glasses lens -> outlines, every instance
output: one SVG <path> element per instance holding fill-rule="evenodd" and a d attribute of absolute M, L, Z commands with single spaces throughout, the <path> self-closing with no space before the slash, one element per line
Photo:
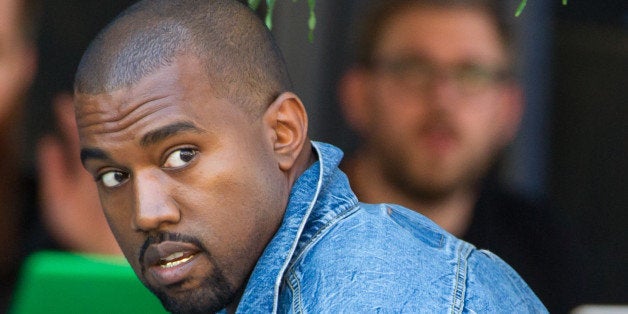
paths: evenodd
<path fill-rule="evenodd" d="M 486 90 L 492 86 L 497 82 L 504 80 L 507 76 L 505 71 L 498 70 L 494 67 L 473 63 L 464 63 L 456 65 L 444 67 L 439 67 L 433 63 L 423 59 L 414 57 L 404 57 L 406 58 L 387 59 L 382 59 L 375 63 L 377 69 L 396 80 L 399 86 L 416 92 L 425 90 L 433 82 L 437 79 L 452 82 L 461 94 L 472 94 L 479 93 Z"/>
<path fill-rule="evenodd" d="M 481 92 L 491 86 L 495 82 L 497 77 L 496 72 L 490 70 L 486 67 L 474 64 L 460 66 L 452 70 L 453 76 L 457 86 L 461 92 L 469 94 Z"/>
<path fill-rule="evenodd" d="M 379 69 L 396 80 L 401 85 L 411 89 L 422 88 L 431 80 L 434 75 L 435 69 L 429 63 L 417 58 L 396 58 L 398 59 L 384 60 L 377 63 Z"/>

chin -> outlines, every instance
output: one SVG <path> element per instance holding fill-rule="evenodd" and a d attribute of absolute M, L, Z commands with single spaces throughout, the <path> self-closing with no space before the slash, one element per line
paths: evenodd
<path fill-rule="evenodd" d="M 232 288 L 221 274 L 217 274 L 207 278 L 203 282 L 199 288 L 181 290 L 176 287 L 168 287 L 164 288 L 148 287 L 160 300 L 165 309 L 172 313 L 214 313 L 230 305 L 235 299 L 235 289 Z"/>

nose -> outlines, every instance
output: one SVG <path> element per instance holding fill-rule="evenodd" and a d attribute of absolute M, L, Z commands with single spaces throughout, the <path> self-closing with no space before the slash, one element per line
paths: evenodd
<path fill-rule="evenodd" d="M 155 171 L 136 172 L 134 181 L 135 195 L 135 211 L 132 226 L 134 230 L 147 232 L 160 229 L 166 225 L 179 223 L 180 217 L 180 212 L 169 192 L 168 182 L 167 178 L 163 178 L 164 177 Z"/>
<path fill-rule="evenodd" d="M 448 74 L 441 73 L 433 77 L 426 89 L 426 92 L 429 98 L 428 102 L 435 110 L 446 111 L 452 110 L 456 107 L 456 103 L 460 100 L 460 93 L 454 81 Z"/>

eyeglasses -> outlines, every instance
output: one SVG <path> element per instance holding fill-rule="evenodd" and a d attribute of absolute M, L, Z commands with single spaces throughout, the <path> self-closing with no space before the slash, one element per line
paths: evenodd
<path fill-rule="evenodd" d="M 497 83 L 506 81 L 512 77 L 512 72 L 499 67 L 494 67 L 473 63 L 463 63 L 447 67 L 439 66 L 425 59 L 414 57 L 403 57 L 394 59 L 380 59 L 372 63 L 372 67 L 376 70 L 392 76 L 402 87 L 411 91 L 425 91 L 437 79 L 441 80 L 446 79 L 453 83 L 458 92 L 464 95 L 472 95 L 481 93 L 492 87 Z"/>

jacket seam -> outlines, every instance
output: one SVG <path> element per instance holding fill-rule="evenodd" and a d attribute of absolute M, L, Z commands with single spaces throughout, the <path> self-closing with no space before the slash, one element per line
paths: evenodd
<path fill-rule="evenodd" d="M 467 264 L 467 258 L 470 253 L 472 248 L 463 242 L 459 242 L 457 249 L 457 263 L 455 276 L 452 307 L 450 312 L 454 314 L 462 313 L 464 308 L 464 302 L 466 290 Z"/>
<path fill-rule="evenodd" d="M 294 259 L 293 264 L 289 267 L 291 268 L 309 249 L 312 244 L 318 241 L 322 234 L 326 232 L 330 227 L 335 225 L 338 221 L 342 220 L 351 214 L 353 214 L 359 207 L 359 203 L 356 203 L 354 206 L 341 212 L 335 217 L 323 225 L 303 246 L 303 248 Z"/>
<path fill-rule="evenodd" d="M 303 307 L 302 303 L 300 283 L 292 267 L 289 271 L 289 277 L 287 281 L 288 285 L 292 292 L 293 297 L 292 304 L 292 309 L 294 313 L 303 313 Z"/>

